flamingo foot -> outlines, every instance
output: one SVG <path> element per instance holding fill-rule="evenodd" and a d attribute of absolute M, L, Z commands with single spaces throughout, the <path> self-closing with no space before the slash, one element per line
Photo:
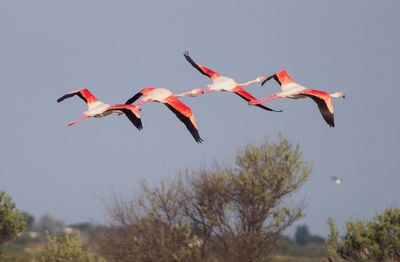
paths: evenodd
<path fill-rule="evenodd" d="M 75 121 L 71 121 L 71 122 L 66 125 L 69 126 L 70 126 L 80 121 L 89 117 L 91 116 L 86 115 L 81 118 Z"/>
<path fill-rule="evenodd" d="M 248 101 L 248 104 L 251 105 L 255 105 L 260 104 L 260 101 L 258 100 L 252 100 Z"/>

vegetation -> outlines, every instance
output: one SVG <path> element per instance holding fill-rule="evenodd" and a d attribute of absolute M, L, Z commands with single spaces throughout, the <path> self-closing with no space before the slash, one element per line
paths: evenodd
<path fill-rule="evenodd" d="M 270 261 L 277 241 L 282 231 L 303 216 L 303 206 L 290 206 L 284 201 L 303 185 L 311 171 L 311 165 L 302 159 L 299 145 L 292 145 L 282 137 L 277 144 L 266 143 L 249 145 L 238 151 L 234 165 L 224 168 L 216 167 L 212 170 L 201 170 L 197 172 L 180 174 L 173 182 L 163 182 L 160 188 L 151 189 L 142 183 L 142 193 L 132 199 L 116 198 L 109 208 L 111 222 L 110 229 L 104 231 L 99 242 L 104 256 L 111 261 L 222 261 L 229 257 L 230 261 Z"/>
<path fill-rule="evenodd" d="M 82 248 L 82 240 L 80 236 L 79 232 L 73 234 L 64 234 L 57 237 L 53 236 L 47 235 L 47 242 L 42 250 L 37 254 L 33 254 L 30 262 L 103 262 L 107 261 L 100 257 L 96 257 L 94 254 L 89 251 Z"/>
<path fill-rule="evenodd" d="M 350 219 L 346 224 L 344 236 L 339 239 L 339 233 L 333 218 L 328 218 L 328 223 L 330 227 L 329 248 L 329 253 L 333 261 L 400 261 L 400 210 L 397 208 L 389 207 L 381 214 L 378 213 L 369 221 L 354 220 Z"/>
<path fill-rule="evenodd" d="M 280 236 L 277 247 L 277 254 L 284 254 L 285 256 L 298 257 L 316 258 L 327 257 L 327 249 L 325 243 L 325 239 L 319 236 L 310 234 L 307 225 L 301 225 L 296 227 L 296 230 L 294 236 L 294 241 L 288 237 L 284 236 Z"/>
<path fill-rule="evenodd" d="M 24 230 L 26 226 L 26 220 L 25 216 L 20 213 L 15 209 L 16 205 L 12 200 L 10 196 L 6 194 L 6 192 L 0 189 L 0 246 L 6 242 L 10 240 L 15 238 L 18 234 Z M 0 251 L 1 254 L 1 248 Z"/>

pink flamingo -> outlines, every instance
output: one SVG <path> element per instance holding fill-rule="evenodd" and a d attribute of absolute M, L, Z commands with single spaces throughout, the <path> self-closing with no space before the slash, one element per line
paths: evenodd
<path fill-rule="evenodd" d="M 184 54 L 187 61 L 194 67 L 203 74 L 211 78 L 213 84 L 208 85 L 208 87 L 203 90 L 202 94 L 209 93 L 215 91 L 230 91 L 235 93 L 247 101 L 256 101 L 256 98 L 255 98 L 243 89 L 240 87 L 246 86 L 258 82 L 265 81 L 266 77 L 258 77 L 254 80 L 249 81 L 245 83 L 237 83 L 234 79 L 223 76 L 201 65 L 196 62 L 189 56 L 189 52 L 187 50 Z M 257 106 L 266 110 L 271 111 L 277 112 L 281 112 L 282 110 L 277 111 L 267 107 L 259 103 Z"/>
<path fill-rule="evenodd" d="M 129 105 L 117 105 L 111 106 L 100 101 L 90 93 L 89 89 L 82 89 L 70 92 L 63 96 L 58 99 L 57 102 L 61 102 L 65 99 L 76 95 L 83 99 L 88 105 L 88 111 L 85 111 L 83 117 L 75 121 L 68 123 L 67 126 L 70 126 L 84 119 L 91 117 L 103 117 L 115 112 L 119 114 L 125 114 L 135 127 L 141 130 L 142 128 L 142 123 L 140 118 L 140 114 L 135 106 Z"/>
<path fill-rule="evenodd" d="M 203 141 L 199 135 L 198 129 L 192 112 L 192 110 L 176 98 L 187 95 L 196 96 L 203 92 L 201 89 L 194 89 L 194 90 L 179 94 L 173 94 L 169 89 L 161 88 L 145 88 L 136 94 L 124 104 L 131 104 L 133 103 L 142 96 L 143 96 L 142 100 L 133 106 L 140 110 L 141 105 L 148 102 L 159 102 L 164 104 L 177 116 L 179 120 L 183 122 L 197 143 L 201 143 Z"/>
<path fill-rule="evenodd" d="M 345 98 L 344 93 L 340 92 L 330 94 L 326 92 L 316 90 L 308 89 L 294 82 L 289 76 L 286 70 L 284 70 L 271 75 L 262 82 L 262 86 L 268 81 L 273 78 L 281 85 L 282 92 L 276 93 L 262 99 L 254 101 L 249 102 L 250 105 L 259 105 L 268 101 L 279 98 L 287 98 L 296 99 L 309 97 L 317 104 L 320 111 L 323 117 L 330 127 L 334 127 L 334 115 L 333 106 L 331 101 L 331 97 L 336 98 L 341 97 Z"/>

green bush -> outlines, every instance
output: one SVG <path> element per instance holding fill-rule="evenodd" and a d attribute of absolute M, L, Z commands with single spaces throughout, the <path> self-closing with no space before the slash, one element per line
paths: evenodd
<path fill-rule="evenodd" d="M 58 237 L 47 235 L 47 242 L 45 245 L 44 249 L 37 254 L 32 254 L 32 258 L 29 262 L 105 262 L 106 260 L 101 257 L 97 257 L 89 251 L 82 248 L 82 241 L 79 232 L 74 234 L 64 234 Z"/>
<path fill-rule="evenodd" d="M 381 214 L 378 213 L 369 221 L 364 222 L 360 220 L 349 220 L 346 224 L 344 237 L 340 238 L 333 218 L 328 218 L 328 223 L 330 227 L 330 237 L 328 241 L 329 247 L 329 254 L 334 261 L 400 261 L 400 210 L 397 208 L 389 207 Z"/>
<path fill-rule="evenodd" d="M 12 200 L 10 196 L 6 194 L 6 192 L 0 189 L 0 245 L 1 245 L 10 240 L 16 238 L 17 234 L 23 231 L 26 227 L 26 217 L 18 212 L 20 211 L 15 209 L 16 205 Z M 1 249 L 0 252 L 1 254 Z"/>

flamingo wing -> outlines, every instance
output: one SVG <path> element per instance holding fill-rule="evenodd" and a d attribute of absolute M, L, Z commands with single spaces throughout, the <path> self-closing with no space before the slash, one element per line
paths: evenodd
<path fill-rule="evenodd" d="M 324 119 L 330 127 L 334 127 L 334 118 L 333 107 L 330 96 L 328 93 L 321 91 L 309 89 L 308 89 L 301 92 L 300 91 L 301 94 L 311 98 L 315 103 L 317 103 L 319 110 L 321 113 Z"/>
<path fill-rule="evenodd" d="M 200 72 L 205 75 L 209 77 L 213 80 L 221 76 L 217 73 L 197 63 L 189 56 L 189 52 L 187 51 L 185 51 L 184 54 L 185 57 L 188 62 Z"/>
<path fill-rule="evenodd" d="M 268 81 L 272 79 L 273 79 L 279 83 L 280 86 L 281 84 L 281 83 L 278 77 L 277 78 L 277 74 L 276 73 L 266 78 L 261 84 L 262 86 Z"/>
<path fill-rule="evenodd" d="M 125 104 L 130 105 L 128 104 L 132 104 L 143 95 L 141 92 L 139 92 L 125 102 Z"/>
<path fill-rule="evenodd" d="M 58 103 L 62 101 L 67 98 L 69 98 L 76 95 L 78 96 L 88 104 L 92 103 L 93 102 L 98 101 L 91 92 L 87 89 L 79 89 L 81 90 L 76 90 L 68 93 L 58 99 L 57 100 Z"/>
<path fill-rule="evenodd" d="M 163 103 L 177 116 L 180 121 L 184 123 L 187 128 L 197 143 L 201 143 L 203 141 L 199 134 L 196 122 L 195 122 L 193 114 L 190 108 L 188 107 L 176 98 L 174 96 L 170 96 L 164 100 Z"/>
<path fill-rule="evenodd" d="M 156 88 L 144 88 L 124 103 L 127 104 L 131 104 L 135 102 L 136 100 L 142 96 L 145 96 L 154 90 Z"/>
<path fill-rule="evenodd" d="M 125 114 L 135 127 L 139 130 L 143 129 L 142 123 L 140 118 L 140 114 L 134 105 L 114 105 L 107 109 L 105 112 L 110 112 L 108 111 L 115 112 L 121 112 Z"/>
<path fill-rule="evenodd" d="M 234 88 L 233 91 L 235 93 L 247 101 L 253 101 L 257 100 L 256 98 L 251 95 L 243 89 L 238 86 Z M 274 110 L 262 104 L 257 104 L 256 106 L 269 111 L 277 112 L 281 112 L 284 110 Z"/>
<path fill-rule="evenodd" d="M 275 80 L 279 83 L 280 86 L 284 86 L 289 84 L 291 83 L 295 83 L 290 77 L 285 69 L 281 71 L 276 73 L 270 76 L 265 80 L 262 83 L 263 86 L 265 82 L 273 78 Z"/>

